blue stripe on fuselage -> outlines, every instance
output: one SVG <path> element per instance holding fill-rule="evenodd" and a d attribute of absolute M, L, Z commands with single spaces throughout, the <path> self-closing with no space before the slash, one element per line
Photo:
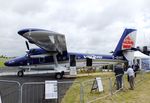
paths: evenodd
<path fill-rule="evenodd" d="M 28 64 L 29 63 L 31 64 L 29 65 L 42 64 L 48 63 L 50 64 L 54 63 L 53 56 L 46 56 L 43 58 L 30 58 L 26 55 L 21 57 L 15 58 L 6 62 L 5 65 L 8 66 L 24 66 Z M 65 52 L 62 54 L 57 54 L 57 57 L 58 63 L 61 62 L 68 61 L 69 64 L 69 56 L 71 55 L 75 55 L 77 60 L 80 60 L 88 58 L 92 59 L 101 60 L 115 60 L 114 56 L 112 55 L 104 55 L 92 54 L 76 53 L 69 53 Z M 35 55 L 37 55 L 47 53 L 46 51 L 40 48 L 36 49 L 35 50 L 34 48 L 34 53 L 32 50 L 33 50 L 33 49 L 31 49 L 30 56 Z"/>
<path fill-rule="evenodd" d="M 88 58 L 93 59 L 113 59 L 113 55 L 102 55 L 96 54 L 92 54 L 78 53 L 67 53 L 70 55 L 76 55 L 76 59 L 84 59 Z"/>

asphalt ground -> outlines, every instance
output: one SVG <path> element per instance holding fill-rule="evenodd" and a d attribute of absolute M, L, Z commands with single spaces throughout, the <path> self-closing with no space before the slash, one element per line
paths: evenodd
<path fill-rule="evenodd" d="M 48 80 L 57 80 L 54 77 L 54 75 L 50 74 L 41 74 L 35 75 L 35 74 L 33 75 L 26 75 L 22 77 L 19 77 L 15 75 L 1 76 L 0 77 L 0 92 L 2 103 L 21 103 L 21 91 L 22 93 L 22 103 L 60 103 L 62 99 L 66 92 L 72 84 L 74 80 L 74 78 L 66 78 L 59 80 L 56 81 L 58 81 L 58 99 L 50 100 L 45 100 L 45 86 L 44 82 Z M 6 68 L 4 68 L 0 70 L 0 73 L 5 73 L 17 72 L 18 69 L 14 68 L 15 69 L 10 68 L 12 69 Z M 22 89 L 20 88 L 19 84 L 22 85 Z M 25 84 L 25 83 L 29 83 L 30 84 Z"/>

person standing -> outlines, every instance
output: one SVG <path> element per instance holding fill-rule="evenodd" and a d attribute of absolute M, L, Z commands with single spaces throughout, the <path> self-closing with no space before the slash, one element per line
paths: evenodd
<path fill-rule="evenodd" d="M 131 67 L 133 68 L 135 75 L 134 73 L 135 78 L 138 70 L 139 70 L 139 66 L 140 65 L 136 64 Z"/>
<path fill-rule="evenodd" d="M 123 69 L 121 64 L 120 64 L 116 65 L 116 66 L 114 70 L 116 78 L 117 88 L 118 91 L 121 87 L 122 89 L 122 78 L 124 73 L 124 69 Z"/>
<path fill-rule="evenodd" d="M 127 70 L 127 74 L 129 78 L 130 89 L 133 90 L 134 88 L 134 74 L 135 76 L 134 71 L 133 69 L 130 65 Z"/>

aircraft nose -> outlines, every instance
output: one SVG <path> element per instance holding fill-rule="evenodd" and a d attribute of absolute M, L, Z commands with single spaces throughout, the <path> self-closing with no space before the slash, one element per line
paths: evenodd
<path fill-rule="evenodd" d="M 4 64 L 5 66 L 9 66 L 9 62 L 7 60 Z"/>
<path fill-rule="evenodd" d="M 12 66 L 16 63 L 13 61 L 7 61 L 3 64 L 6 66 Z"/>

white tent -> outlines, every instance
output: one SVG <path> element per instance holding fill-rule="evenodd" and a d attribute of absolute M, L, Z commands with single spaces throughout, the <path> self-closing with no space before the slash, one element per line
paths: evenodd
<path fill-rule="evenodd" d="M 132 65 L 133 64 L 133 60 L 134 60 L 137 59 L 135 60 L 139 59 L 140 61 L 141 62 L 141 59 L 150 59 L 150 56 L 146 55 L 139 51 L 135 51 L 127 50 L 129 51 L 124 51 L 123 53 L 126 58 L 128 61 L 129 65 Z M 141 63 L 140 63 L 140 64 L 141 64 Z"/>
<path fill-rule="evenodd" d="M 150 56 L 146 55 L 139 51 L 135 51 L 134 54 L 134 60 L 139 60 L 139 65 L 141 69 L 148 70 L 150 69 Z"/>
<path fill-rule="evenodd" d="M 150 56 L 146 55 L 139 51 L 134 51 L 134 58 L 150 58 Z"/>

